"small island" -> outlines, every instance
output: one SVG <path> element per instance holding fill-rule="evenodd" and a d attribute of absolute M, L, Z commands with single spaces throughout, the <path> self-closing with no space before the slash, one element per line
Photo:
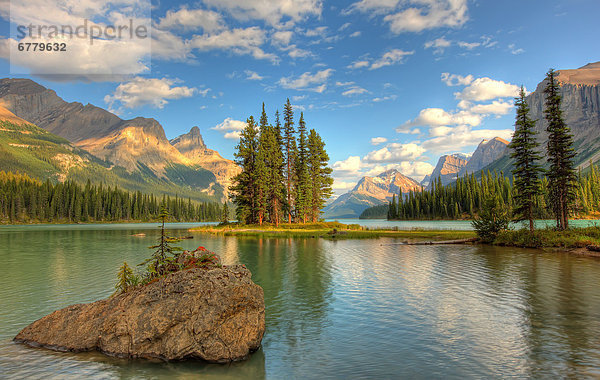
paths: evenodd
<path fill-rule="evenodd" d="M 260 348 L 265 329 L 265 306 L 263 289 L 251 280 L 251 272 L 243 265 L 222 266 L 217 255 L 200 246 L 194 251 L 184 251 L 172 245 L 178 240 L 165 235 L 164 223 L 168 215 L 164 205 L 161 213 L 162 223 L 159 241 L 151 258 L 141 264 L 146 266 L 146 271 L 136 275 L 125 262 L 118 275 L 117 292 L 110 298 L 87 304 L 76 304 L 54 312 L 36 321 L 25 328 L 14 338 L 14 342 L 66 352 L 98 351 L 108 355 L 124 358 L 160 359 L 166 361 L 192 359 L 198 359 L 214 363 L 223 363 L 245 359 L 251 353 Z"/>

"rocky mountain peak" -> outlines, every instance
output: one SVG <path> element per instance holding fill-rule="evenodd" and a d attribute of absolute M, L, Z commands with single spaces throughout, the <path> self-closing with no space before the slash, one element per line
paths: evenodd
<path fill-rule="evenodd" d="M 130 120 L 126 120 L 120 125 L 123 129 L 131 127 L 137 128 L 141 128 L 145 134 L 155 137 L 165 143 L 167 143 L 166 135 L 162 126 L 156 119 L 153 118 L 137 117 Z"/>
<path fill-rule="evenodd" d="M 596 62 L 594 63 L 589 63 L 577 69 L 559 70 L 557 78 L 560 83 L 567 84 L 589 86 L 594 86 L 600 84 L 600 62 Z"/>
<path fill-rule="evenodd" d="M 440 157 L 436 166 L 430 176 L 430 182 L 427 188 L 431 188 L 431 184 L 439 178 L 441 178 L 442 184 L 446 185 L 456 180 L 458 174 L 467 164 L 469 159 L 468 155 L 461 153 L 455 153 L 448 155 L 444 155 Z"/>
<path fill-rule="evenodd" d="M 349 192 L 342 195 L 325 207 L 324 211 L 325 217 L 338 218 L 358 217 L 364 210 L 372 206 L 383 204 L 391 200 L 394 195 L 398 196 L 399 192 L 407 193 L 410 191 L 421 191 L 421 187 L 419 183 L 413 179 L 404 175 L 394 168 L 372 177 L 366 176 L 360 179 L 355 187 Z"/>
<path fill-rule="evenodd" d="M 479 171 L 496 160 L 504 154 L 508 146 L 509 142 L 499 137 L 496 137 L 490 140 L 483 140 L 479 145 L 467 163 L 458 173 L 458 177 L 462 177 L 467 173 L 474 173 Z"/>
<path fill-rule="evenodd" d="M 50 90 L 39 84 L 29 79 L 21 78 L 4 78 L 0 80 L 0 98 L 10 94 L 29 95 L 35 94 L 48 91 L 54 93 L 54 91 Z"/>
<path fill-rule="evenodd" d="M 170 143 L 178 149 L 181 153 L 185 154 L 196 149 L 204 150 L 208 149 L 204 141 L 199 128 L 195 125 L 187 134 L 183 134 L 171 140 L 170 139 Z"/>
<path fill-rule="evenodd" d="M 399 173 L 396 169 L 392 169 L 385 171 L 375 177 L 385 178 L 389 178 L 394 176 Z"/>

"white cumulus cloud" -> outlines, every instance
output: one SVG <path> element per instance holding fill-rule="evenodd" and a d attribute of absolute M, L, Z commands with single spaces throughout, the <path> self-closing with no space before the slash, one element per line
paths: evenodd
<path fill-rule="evenodd" d="M 390 24 L 390 30 L 394 33 L 398 34 L 404 32 L 420 32 L 424 30 L 445 27 L 457 28 L 462 26 L 468 19 L 468 13 L 467 0 L 413 0 L 409 2 L 417 6 L 404 9 L 397 13 L 389 14 L 383 19 Z"/>
<path fill-rule="evenodd" d="M 383 54 L 381 58 L 372 63 L 369 69 L 372 70 L 378 69 L 387 66 L 403 63 L 405 57 L 409 56 L 414 54 L 414 51 L 406 51 L 399 49 L 393 49 Z"/>
<path fill-rule="evenodd" d="M 479 115 L 473 114 L 467 111 L 462 110 L 457 112 L 448 112 L 440 108 L 427 108 L 420 111 L 419 115 L 414 119 L 407 122 L 396 131 L 400 131 L 404 130 L 403 127 L 422 126 L 436 126 L 459 125 L 463 125 L 478 126 L 481 122 L 483 118 Z"/>
<path fill-rule="evenodd" d="M 240 138 L 240 134 L 242 130 L 246 127 L 246 123 L 242 121 L 230 118 L 226 118 L 224 121 L 213 127 L 211 129 L 219 131 L 224 134 L 224 138 L 228 139 L 232 139 L 236 140 Z"/>
<path fill-rule="evenodd" d="M 306 72 L 297 77 L 283 77 L 278 82 L 283 88 L 301 90 L 308 90 L 321 93 L 326 89 L 326 83 L 328 79 L 332 74 L 334 70 L 332 69 L 325 69 L 312 74 L 310 72 Z"/>
<path fill-rule="evenodd" d="M 378 145 L 384 143 L 388 141 L 388 139 L 383 137 L 373 137 L 375 138 L 371 138 L 371 144 L 374 145 Z"/>
<path fill-rule="evenodd" d="M 459 99 L 473 101 L 484 101 L 498 98 L 511 97 L 517 96 L 520 88 L 519 86 L 501 81 L 491 79 L 491 78 L 486 77 L 476 79 L 461 92 L 455 94 L 456 98 Z"/>
<path fill-rule="evenodd" d="M 367 163 L 389 163 L 407 160 L 414 160 L 419 157 L 425 152 L 424 148 L 414 143 L 403 144 L 399 143 L 391 143 L 380 149 L 370 152 L 362 160 Z"/>
<path fill-rule="evenodd" d="M 461 85 L 465 86 L 470 84 L 472 83 L 474 79 L 473 75 L 469 75 L 465 76 L 455 74 L 451 74 L 447 72 L 445 72 L 441 74 L 441 78 L 444 83 L 448 86 L 457 86 Z"/>
<path fill-rule="evenodd" d="M 131 81 L 119 84 L 112 95 L 106 95 L 104 101 L 108 104 L 110 108 L 114 107 L 116 103 L 120 103 L 123 107 L 132 109 L 147 105 L 150 105 L 157 108 L 162 108 L 172 99 L 178 99 L 192 96 L 199 91 L 196 88 L 184 86 L 175 86 L 179 81 L 175 79 L 161 78 L 163 79 L 135 77 Z M 206 89 L 199 92 L 205 95 L 210 89 Z"/>
<path fill-rule="evenodd" d="M 240 28 L 228 30 L 224 30 L 216 33 L 210 34 L 195 35 L 190 42 L 191 47 L 202 51 L 215 50 L 224 50 L 239 55 L 251 55 L 257 59 L 266 59 L 276 62 L 277 58 L 274 54 L 266 53 L 261 47 L 266 41 L 266 32 L 258 27 L 250 27 L 248 28 Z"/>
<path fill-rule="evenodd" d="M 345 160 L 337 161 L 332 165 L 332 169 L 336 172 L 339 172 L 344 175 L 357 175 L 361 168 L 361 158 L 358 156 L 350 156 Z"/>
<path fill-rule="evenodd" d="M 244 71 L 247 77 L 245 78 L 248 80 L 255 80 L 259 81 L 264 79 L 264 77 L 253 71 L 250 70 L 246 70 Z"/>
<path fill-rule="evenodd" d="M 263 0 L 203 0 L 204 3 L 210 6 L 227 11 L 234 17 L 241 21 L 245 21 L 253 19 L 263 20 L 272 25 L 280 25 L 283 19 L 289 19 L 288 24 L 292 24 L 311 16 L 320 16 L 322 9 L 322 0 L 271 0 L 267 1 Z"/>
<path fill-rule="evenodd" d="M 171 29 L 194 30 L 202 29 L 207 32 L 211 32 L 223 29 L 225 26 L 221 15 L 213 11 L 201 9 L 190 9 L 183 7 L 176 11 L 170 10 L 167 11 L 165 16 L 159 19 L 158 28 L 163 29 Z"/>
<path fill-rule="evenodd" d="M 427 49 L 433 48 L 434 49 L 434 53 L 439 54 L 443 53 L 445 49 L 451 46 L 452 42 L 448 40 L 447 40 L 443 37 L 434 40 L 428 41 L 424 44 L 424 48 Z"/>

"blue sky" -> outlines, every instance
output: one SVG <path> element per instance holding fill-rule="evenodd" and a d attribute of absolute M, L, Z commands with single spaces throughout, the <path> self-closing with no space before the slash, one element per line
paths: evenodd
<path fill-rule="evenodd" d="M 314 128 L 323 136 L 331 158 L 337 194 L 350 189 L 360 177 L 395 167 L 418 180 L 431 171 L 441 153 L 472 152 L 483 138 L 508 137 L 513 129 L 512 97 L 520 84 L 532 92 L 549 68 L 576 68 L 599 60 L 598 23 L 600 4 L 597 0 L 543 1 L 391 0 L 330 1 L 308 0 L 248 0 L 152 1 L 150 13 L 135 16 L 152 25 L 151 47 L 109 48 L 93 55 L 73 42 L 67 60 L 61 63 L 33 53 L 10 66 L 9 46 L 17 42 L 9 38 L 16 24 L 29 22 L 50 23 L 86 17 L 100 23 L 118 19 L 132 3 L 150 10 L 147 0 L 118 0 L 102 3 L 91 0 L 64 0 L 61 7 L 42 0 L 13 0 L 11 25 L 7 8 L 0 11 L 3 21 L 0 68 L 3 77 L 29 77 L 53 89 L 66 100 L 92 104 L 113 110 L 123 118 L 154 117 L 163 125 L 169 139 L 187 131 L 193 126 L 199 126 L 208 145 L 232 159 L 237 133 L 249 115 L 258 116 L 263 100 L 271 118 L 289 96 L 298 116 L 303 111 L 309 128 Z M 85 69 L 97 73 L 95 65 L 106 72 L 130 75 L 86 75 Z M 35 73 L 62 73 L 61 69 L 78 75 L 50 77 Z M 23 70 L 31 74 L 11 74 Z"/>

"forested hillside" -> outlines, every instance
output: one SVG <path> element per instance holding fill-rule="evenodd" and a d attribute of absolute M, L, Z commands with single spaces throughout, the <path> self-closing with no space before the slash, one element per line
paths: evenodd
<path fill-rule="evenodd" d="M 510 177 L 506 177 L 501 173 L 481 172 L 478 179 L 473 173 L 458 179 L 455 183 L 443 186 L 438 179 L 433 185 L 432 189 L 421 192 L 410 192 L 407 196 L 396 199 L 385 206 L 378 206 L 366 209 L 360 217 L 364 219 L 386 217 L 390 219 L 408 220 L 429 219 L 470 219 L 479 213 L 485 199 L 489 197 L 494 197 L 508 210 L 512 210 L 515 191 Z M 580 217 L 600 214 L 600 179 L 598 166 L 593 165 L 586 173 L 580 173 L 577 182 L 577 197 L 574 208 L 575 214 Z M 537 218 L 546 219 L 553 217 L 549 199 L 548 180 L 544 177 L 541 183 L 541 196 L 536 198 L 534 212 Z"/>
<path fill-rule="evenodd" d="M 156 220 L 162 203 L 166 204 L 173 221 L 217 221 L 221 219 L 222 209 L 220 203 L 194 202 L 190 199 L 166 196 L 158 198 L 152 194 L 125 191 L 118 188 L 102 185 L 94 185 L 89 182 L 84 186 L 68 180 L 63 183 L 54 184 L 49 180 L 42 182 L 26 175 L 0 171 L 0 223 L 63 222 L 104 222 L 127 221 L 149 221 Z"/>

